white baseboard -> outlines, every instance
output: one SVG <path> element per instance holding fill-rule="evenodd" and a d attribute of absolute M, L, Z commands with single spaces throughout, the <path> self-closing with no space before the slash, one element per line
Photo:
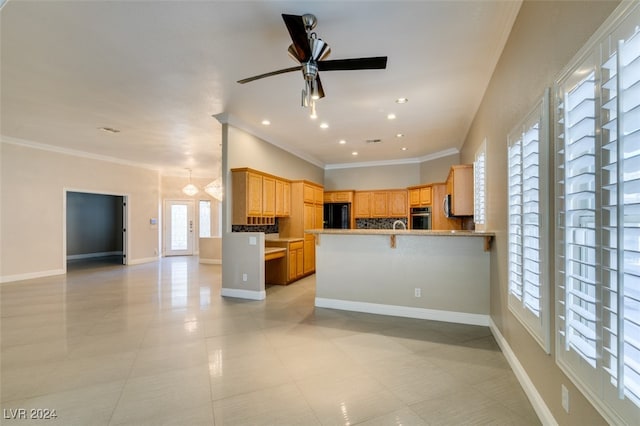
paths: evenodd
<path fill-rule="evenodd" d="M 266 297 L 266 291 L 258 291 L 239 289 L 225 288 L 221 288 L 221 295 L 224 297 L 229 297 L 245 299 L 254 300 L 264 300 Z"/>
<path fill-rule="evenodd" d="M 54 270 L 42 271 L 22 274 L 18 274 L 5 276 L 0 276 L 0 283 L 6 283 L 26 280 L 65 274 L 65 269 L 56 269 Z"/>
<path fill-rule="evenodd" d="M 78 260 L 92 258 L 96 258 L 123 255 L 123 251 L 114 251 L 112 252 L 103 252 L 91 253 L 72 255 L 67 255 L 66 257 L 67 261 L 72 260 Z"/>
<path fill-rule="evenodd" d="M 158 255 L 154 257 L 145 258 L 133 259 L 128 259 L 127 261 L 127 265 L 135 265 L 147 263 L 155 262 L 159 260 L 159 259 Z"/>
<path fill-rule="evenodd" d="M 199 261 L 199 263 L 204 264 L 209 264 L 220 265 L 222 264 L 222 260 L 220 259 L 206 259 L 200 258 Z"/>
<path fill-rule="evenodd" d="M 385 315 L 421 319 L 440 321 L 472 325 L 489 326 L 490 319 L 488 315 L 428 309 L 402 306 L 340 300 L 337 299 L 315 298 L 315 306 L 318 307 Z"/>
<path fill-rule="evenodd" d="M 494 322 L 490 319 L 490 329 L 520 384 L 532 405 L 542 424 L 546 426 L 557 426 L 558 424 L 548 407 L 530 379 L 528 375 L 516 356 Z"/>

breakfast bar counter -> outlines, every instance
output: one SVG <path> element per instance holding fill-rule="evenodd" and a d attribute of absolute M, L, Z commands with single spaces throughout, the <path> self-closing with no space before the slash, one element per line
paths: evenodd
<path fill-rule="evenodd" d="M 305 231 L 316 235 L 316 293 L 315 306 L 389 315 L 481 325 L 489 325 L 490 244 L 495 234 L 488 232 L 464 231 L 439 231 L 375 229 L 317 229 Z"/>

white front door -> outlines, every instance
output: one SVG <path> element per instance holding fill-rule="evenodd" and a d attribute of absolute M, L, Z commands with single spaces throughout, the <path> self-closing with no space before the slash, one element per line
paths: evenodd
<path fill-rule="evenodd" d="M 194 250 L 194 202 L 191 200 L 185 201 L 165 200 L 164 252 L 165 256 L 192 255 Z"/>

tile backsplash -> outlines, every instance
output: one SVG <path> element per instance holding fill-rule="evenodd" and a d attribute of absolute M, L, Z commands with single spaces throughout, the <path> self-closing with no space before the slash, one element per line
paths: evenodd
<path fill-rule="evenodd" d="M 356 229 L 393 229 L 393 224 L 396 220 L 400 220 L 407 226 L 407 217 L 402 217 L 400 218 L 362 218 L 356 219 Z"/>

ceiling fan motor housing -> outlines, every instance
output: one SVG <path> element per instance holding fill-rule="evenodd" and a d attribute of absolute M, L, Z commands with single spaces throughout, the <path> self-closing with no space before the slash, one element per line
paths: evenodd
<path fill-rule="evenodd" d="M 305 80 L 309 81 L 313 81 L 317 77 L 318 71 L 318 67 L 316 61 L 312 60 L 311 60 L 303 64 L 302 65 L 302 69 L 304 76 Z"/>

